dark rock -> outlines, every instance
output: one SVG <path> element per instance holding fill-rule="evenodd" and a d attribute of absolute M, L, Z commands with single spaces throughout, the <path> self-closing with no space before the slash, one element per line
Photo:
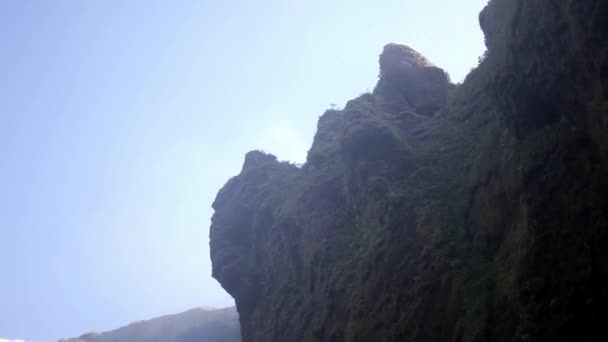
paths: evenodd
<path fill-rule="evenodd" d="M 606 84 L 608 30 L 605 21 L 608 6 L 601 0 L 493 0 L 479 17 L 488 45 L 488 55 L 460 86 L 452 86 L 449 102 L 445 74 L 412 49 L 389 44 L 382 55 L 380 80 L 374 92 L 350 101 L 342 111 L 331 110 L 322 115 L 306 164 L 299 168 L 256 153 L 262 162 L 246 162 L 242 172 L 226 184 L 215 200 L 210 242 L 214 276 L 236 299 L 244 341 L 455 341 L 608 341 L 608 177 L 608 104 Z"/>
<path fill-rule="evenodd" d="M 409 110 L 425 115 L 433 115 L 447 104 L 448 81 L 446 73 L 441 69 L 436 67 L 418 52 L 406 46 L 394 44 L 387 44 L 380 56 L 380 78 L 376 93 L 381 93 L 386 102 L 384 109 L 390 112 L 397 113 Z"/>
<path fill-rule="evenodd" d="M 258 167 L 264 164 L 276 162 L 277 160 L 276 156 L 259 151 L 251 151 L 246 154 L 243 168 L 249 168 Z"/>

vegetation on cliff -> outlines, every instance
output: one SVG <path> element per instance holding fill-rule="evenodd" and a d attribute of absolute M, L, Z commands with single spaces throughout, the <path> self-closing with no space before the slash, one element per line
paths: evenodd
<path fill-rule="evenodd" d="M 389 43 L 380 57 L 380 80 L 373 93 L 351 100 L 343 110 L 329 110 L 322 116 L 306 163 L 301 167 L 279 162 L 273 156 L 256 151 L 248 153 L 241 173 L 228 182 L 216 197 L 210 235 L 213 275 L 236 300 L 244 341 L 563 341 L 608 339 L 603 323 L 608 323 L 608 167 L 608 23 L 608 5 L 600 0 L 492 0 L 479 16 L 486 37 L 487 55 L 461 86 L 450 85 L 445 73 L 410 48 Z"/>

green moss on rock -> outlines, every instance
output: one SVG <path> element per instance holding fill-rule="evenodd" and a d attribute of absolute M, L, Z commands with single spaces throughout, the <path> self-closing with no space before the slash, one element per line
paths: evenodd
<path fill-rule="evenodd" d="M 608 180 L 608 107 L 606 85 L 608 31 L 603 20 L 607 6 L 600 1 L 493 0 L 479 17 L 489 51 L 486 59 L 459 86 L 449 86 L 445 73 L 412 49 L 392 44 L 381 54 L 381 77 L 374 92 L 350 101 L 343 110 L 329 110 L 322 117 L 306 163 L 300 169 L 259 152 L 248 155 L 241 174 L 230 180 L 216 197 L 211 229 L 211 254 L 214 276 L 234 296 L 239 310 L 244 341 L 543 341 L 608 340 L 603 324 L 608 322 Z"/>

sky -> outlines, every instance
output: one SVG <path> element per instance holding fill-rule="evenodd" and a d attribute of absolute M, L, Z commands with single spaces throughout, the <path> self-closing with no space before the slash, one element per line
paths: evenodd
<path fill-rule="evenodd" d="M 258 148 L 274 154 L 280 159 L 303 162 L 314 133 L 318 116 L 333 103 L 343 106 L 346 101 L 374 88 L 378 73 L 377 60 L 383 46 L 388 42 L 406 43 L 449 72 L 453 81 L 463 80 L 485 49 L 476 16 L 488 0 L 406 0 L 348 1 L 344 0 L 176 1 L 134 0 L 66 1 L 0 0 L 0 338 L 48 342 L 89 332 L 110 330 L 134 321 L 183 311 L 198 306 L 230 306 L 234 301 L 211 276 L 208 243 L 211 203 L 220 187 L 240 170 L 245 152 Z"/>

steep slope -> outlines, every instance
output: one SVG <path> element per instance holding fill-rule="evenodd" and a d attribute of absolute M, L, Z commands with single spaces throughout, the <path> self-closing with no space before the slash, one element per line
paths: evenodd
<path fill-rule="evenodd" d="M 380 57 L 381 78 L 374 92 L 350 101 L 342 111 L 331 110 L 322 115 L 306 164 L 299 168 L 260 152 L 248 153 L 241 173 L 232 179 L 217 193 L 210 235 L 213 275 L 236 300 L 244 342 L 293 341 L 608 341 L 608 218 L 608 10 L 608 3 L 598 0 L 492 0 L 479 16 L 488 51 L 481 65 L 459 86 L 449 85 L 443 72 L 411 48 L 389 44 Z"/>
<path fill-rule="evenodd" d="M 127 326 L 112 331 L 101 333 L 88 333 L 76 338 L 59 340 L 62 342 L 237 342 L 241 342 L 238 320 L 238 315 L 234 307 L 222 309 L 216 309 L 198 308 L 181 313 L 133 323 Z"/>

